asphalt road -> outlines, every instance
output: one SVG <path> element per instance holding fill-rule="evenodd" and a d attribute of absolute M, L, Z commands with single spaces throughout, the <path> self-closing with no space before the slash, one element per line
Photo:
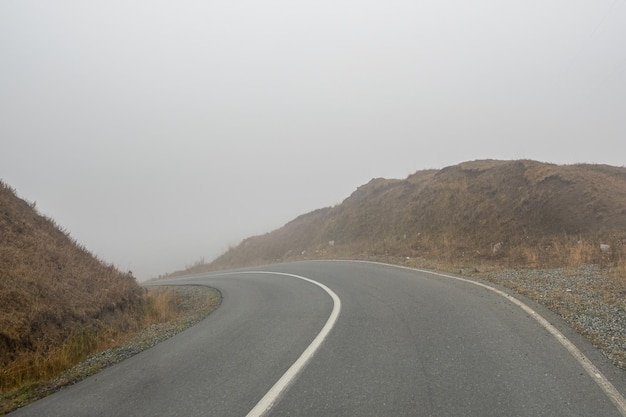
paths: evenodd
<path fill-rule="evenodd" d="M 224 297 L 221 307 L 200 323 L 161 344 L 77 384 L 15 412 L 10 416 L 217 416 L 387 416 L 568 416 L 626 416 L 624 401 L 626 377 L 555 316 L 527 300 L 522 300 L 534 310 L 526 310 L 498 293 L 466 281 L 418 271 L 369 263 L 313 261 L 260 267 L 227 274 L 216 274 L 180 279 L 175 282 L 217 287 Z M 534 315 L 536 311 L 554 326 L 550 331 Z"/>

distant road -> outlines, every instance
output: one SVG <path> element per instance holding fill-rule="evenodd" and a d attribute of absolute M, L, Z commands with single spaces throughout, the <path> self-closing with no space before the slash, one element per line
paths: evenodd
<path fill-rule="evenodd" d="M 529 303 L 533 310 L 525 310 L 498 293 L 472 283 L 435 274 L 370 263 L 311 261 L 255 268 L 227 274 L 212 274 L 171 280 L 180 284 L 210 285 L 223 292 L 223 304 L 204 321 L 153 348 L 10 415 L 23 416 L 260 416 L 266 411 L 268 416 L 471 416 L 479 417 L 500 416 L 605 416 L 626 417 L 623 400 L 626 374 L 611 365 L 585 341 L 550 313 Z M 561 342 L 533 316 L 536 311 L 564 335 Z M 571 340 L 574 351 L 585 356 L 577 358 L 565 348 Z"/>

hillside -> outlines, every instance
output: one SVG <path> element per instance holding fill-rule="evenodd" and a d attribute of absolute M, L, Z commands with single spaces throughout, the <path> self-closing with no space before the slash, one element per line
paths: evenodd
<path fill-rule="evenodd" d="M 193 272 L 307 258 L 396 258 L 404 260 L 421 258 L 453 263 L 457 265 L 496 262 L 510 266 L 554 265 L 590 262 L 615 261 L 622 253 L 622 242 L 626 235 L 626 168 L 583 164 L 562 166 L 527 160 L 511 161 L 484 160 L 468 162 L 438 170 L 420 171 L 403 180 L 375 179 L 360 187 L 339 205 L 322 209 L 300 216 L 279 229 L 265 235 L 248 238 L 218 258 L 211 265 L 197 266 Z M 600 244 L 610 245 L 610 250 L 600 251 Z"/>
<path fill-rule="evenodd" d="M 94 342 L 93 336 L 97 334 L 102 337 L 115 338 L 116 334 L 138 326 L 142 317 L 143 291 L 130 274 L 123 273 L 97 259 L 62 230 L 50 219 L 38 214 L 32 205 L 19 198 L 11 188 L 0 181 L 0 390 L 22 379 L 26 381 L 46 374 L 44 367 L 55 368 L 55 364 L 47 363 L 44 358 L 57 358 L 61 361 L 79 351 L 85 350 L 85 344 Z"/>

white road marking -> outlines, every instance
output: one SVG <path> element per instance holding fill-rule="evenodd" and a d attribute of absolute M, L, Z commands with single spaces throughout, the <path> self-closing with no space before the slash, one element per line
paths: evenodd
<path fill-rule="evenodd" d="M 518 299 L 507 293 L 489 285 L 468 279 L 431 271 L 395 265 L 366 261 L 357 261 L 401 268 L 452 279 L 468 283 L 482 287 L 499 295 L 505 298 L 516 305 L 533 318 L 559 341 L 576 360 L 609 398 L 617 408 L 623 417 L 626 417 L 626 400 L 616 388 L 586 356 L 561 332 L 538 313 L 530 307 Z"/>
<path fill-rule="evenodd" d="M 307 348 L 301 355 L 246 416 L 247 417 L 260 417 L 266 415 L 271 409 L 288 387 L 295 379 L 299 372 L 305 367 L 332 330 L 339 316 L 341 308 L 341 302 L 338 296 L 329 288 L 323 284 L 305 277 L 293 274 L 277 272 L 261 271 L 246 271 L 244 272 L 228 273 L 219 275 L 261 274 L 278 275 L 287 276 L 303 280 L 319 287 L 325 291 L 333 300 L 333 308 L 327 321 L 319 333 Z"/>

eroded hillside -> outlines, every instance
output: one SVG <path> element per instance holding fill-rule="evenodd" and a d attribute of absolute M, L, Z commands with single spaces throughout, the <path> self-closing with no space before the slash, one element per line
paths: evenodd
<path fill-rule="evenodd" d="M 196 268 L 216 269 L 307 258 L 363 258 L 382 257 L 413 258 L 418 257 L 459 262 L 481 262 L 495 260 L 510 265 L 527 266 L 610 261 L 622 255 L 622 241 L 626 236 L 626 168 L 586 164 L 562 166 L 526 160 L 514 161 L 485 160 L 464 163 L 439 170 L 419 171 L 403 180 L 374 179 L 359 188 L 339 205 L 318 210 L 301 216 L 270 233 L 249 238 L 208 265 Z M 600 244 L 608 245 L 610 250 L 600 251 Z"/>

